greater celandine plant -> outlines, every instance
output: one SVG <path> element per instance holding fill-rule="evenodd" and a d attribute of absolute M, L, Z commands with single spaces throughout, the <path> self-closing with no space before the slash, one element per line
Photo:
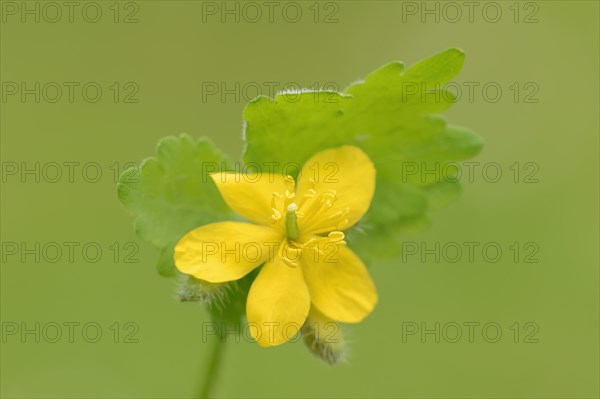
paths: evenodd
<path fill-rule="evenodd" d="M 216 326 L 222 329 L 215 340 L 200 397 L 210 396 L 229 325 L 244 323 L 253 339 L 263 347 L 278 346 L 300 335 L 310 351 L 331 365 L 346 359 L 347 347 L 340 323 L 358 323 L 372 312 L 377 302 L 377 291 L 367 269 L 381 259 L 393 259 L 399 256 L 402 232 L 427 225 L 432 212 L 455 200 L 461 191 L 457 177 L 448 166 L 476 155 L 483 148 L 480 137 L 468 129 L 448 124 L 439 114 L 456 102 L 456 95 L 444 87 L 462 68 L 465 53 L 454 47 L 421 61 L 406 70 L 401 62 L 390 62 L 341 92 L 326 90 L 305 90 L 279 93 L 272 99 L 261 95 L 250 102 L 243 111 L 245 148 L 241 162 L 233 162 L 204 137 L 195 140 L 186 135 L 163 138 L 158 144 L 156 156 L 144 160 L 138 168 L 131 168 L 121 175 L 118 190 L 120 200 L 134 218 L 136 234 L 161 250 L 156 267 L 162 276 L 178 276 L 178 293 L 180 300 L 203 302 Z"/>

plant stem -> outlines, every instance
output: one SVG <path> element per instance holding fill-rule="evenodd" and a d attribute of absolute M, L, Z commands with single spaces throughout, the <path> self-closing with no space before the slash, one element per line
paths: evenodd
<path fill-rule="evenodd" d="M 206 399 L 211 398 L 216 384 L 219 370 L 225 345 L 225 337 L 221 337 L 219 333 L 213 339 L 211 346 L 208 360 L 206 366 L 205 377 L 201 384 L 198 396 L 199 399 Z"/>

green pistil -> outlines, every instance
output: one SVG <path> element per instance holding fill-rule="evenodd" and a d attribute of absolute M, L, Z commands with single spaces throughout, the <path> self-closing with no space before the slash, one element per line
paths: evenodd
<path fill-rule="evenodd" d="M 299 237 L 299 231 L 297 222 L 297 218 L 296 211 L 298 207 L 295 203 L 288 204 L 286 215 L 286 223 L 285 221 L 286 229 L 286 234 L 289 239 L 294 240 Z"/>

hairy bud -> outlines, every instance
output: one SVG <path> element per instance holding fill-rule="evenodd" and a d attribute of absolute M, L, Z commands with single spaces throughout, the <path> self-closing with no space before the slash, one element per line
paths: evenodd
<path fill-rule="evenodd" d="M 177 296 L 181 302 L 201 302 L 209 308 L 215 307 L 220 308 L 224 306 L 228 295 L 231 290 L 232 286 L 236 282 L 230 283 L 212 283 L 202 280 L 197 279 L 190 275 L 182 274 L 178 275 L 177 292 Z"/>
<path fill-rule="evenodd" d="M 302 328 L 302 334 L 305 344 L 312 353 L 330 365 L 334 365 L 345 361 L 347 356 L 347 350 L 345 340 L 339 324 L 329 319 L 317 310 L 312 308 L 308 318 Z"/>

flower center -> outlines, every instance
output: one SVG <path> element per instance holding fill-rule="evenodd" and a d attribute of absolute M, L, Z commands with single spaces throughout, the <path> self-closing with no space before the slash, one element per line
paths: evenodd
<path fill-rule="evenodd" d="M 283 242 L 279 249 L 278 254 L 287 265 L 291 267 L 298 267 L 303 256 L 316 263 L 329 260 L 334 259 L 339 250 L 338 246 L 346 245 L 345 234 L 340 231 L 334 231 L 325 236 L 315 236 L 304 242 L 294 241 L 289 238 Z"/>
<path fill-rule="evenodd" d="M 333 253 L 337 253 L 336 247 L 340 245 L 346 245 L 344 232 L 340 231 L 348 224 L 347 216 L 350 209 L 344 208 L 333 212 L 332 207 L 338 196 L 336 190 L 329 190 L 318 194 L 314 182 L 311 178 L 311 188 L 300 198 L 296 198 L 295 189 L 295 180 L 290 176 L 286 176 L 285 180 L 287 187 L 284 193 L 273 192 L 271 202 L 273 224 L 279 224 L 283 218 L 282 210 L 285 212 L 284 227 L 286 238 L 280 247 L 279 254 L 286 264 L 292 267 L 297 267 L 302 256 L 312 256 L 316 259 L 329 256 Z M 315 223 L 326 221 L 326 228 L 320 230 L 329 231 L 327 236 L 315 235 L 304 242 L 299 242 L 300 232 L 297 219 L 303 219 L 303 229 L 311 232 Z"/>

